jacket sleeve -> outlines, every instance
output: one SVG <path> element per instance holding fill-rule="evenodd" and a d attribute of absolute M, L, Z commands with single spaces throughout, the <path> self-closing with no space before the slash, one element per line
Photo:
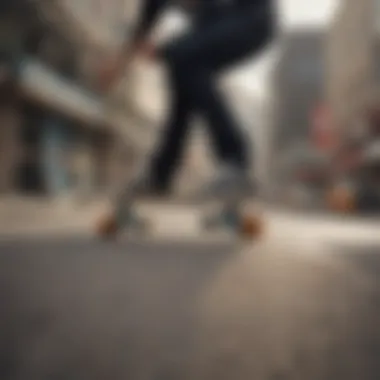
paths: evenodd
<path fill-rule="evenodd" d="M 264 7 L 271 8 L 273 4 L 273 0 L 236 0 L 236 3 L 241 6 L 248 7 Z"/>
<path fill-rule="evenodd" d="M 142 0 L 143 2 L 142 8 L 140 12 L 139 18 L 136 26 L 135 33 L 134 32 L 135 37 L 141 37 L 150 31 L 160 15 L 167 4 L 167 0 Z"/>

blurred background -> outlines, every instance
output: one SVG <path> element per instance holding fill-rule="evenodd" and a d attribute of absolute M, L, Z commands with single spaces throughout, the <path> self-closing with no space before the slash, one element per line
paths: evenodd
<path fill-rule="evenodd" d="M 105 380 L 212 380 L 380 380 L 380 275 L 380 225 L 377 217 L 380 209 L 380 50 L 378 24 L 380 7 L 377 0 L 278 0 L 279 35 L 267 51 L 225 74 L 221 83 L 249 135 L 256 158 L 253 170 L 264 191 L 257 204 L 266 228 L 263 239 L 236 244 L 235 239 L 209 239 L 198 219 L 199 208 L 165 204 L 146 206 L 159 232 L 151 239 L 135 235 L 114 244 L 94 240 L 93 226 L 106 207 L 109 196 L 134 173 L 160 132 L 160 123 L 166 112 L 165 70 L 156 63 L 138 62 L 108 94 L 99 91 L 99 72 L 134 26 L 139 0 L 0 0 L 0 379 L 5 380 Z M 176 191 L 189 192 L 203 184 L 215 168 L 200 121 L 196 125 Z M 173 9 L 168 11 L 153 36 L 159 40 L 169 38 L 187 27 L 184 15 Z M 362 217 L 369 210 L 376 218 Z"/>
<path fill-rule="evenodd" d="M 58 1 L 28 0 L 1 0 L 1 51 L 0 106 L 1 110 L 0 203 L 7 205 L 28 201 L 55 201 L 76 207 L 109 195 L 121 178 L 126 178 L 143 155 L 148 152 L 147 142 L 159 133 L 156 127 L 165 112 L 165 88 L 159 65 L 142 64 L 134 70 L 133 79 L 125 80 L 113 95 L 100 93 L 97 80 L 104 59 L 116 51 L 133 26 L 136 18 L 137 2 L 130 0 L 62 0 Z M 226 91 L 251 136 L 256 155 L 255 168 L 261 181 L 270 190 L 271 198 L 286 203 L 310 201 L 310 189 L 327 187 L 326 150 L 319 144 L 327 141 L 332 130 L 356 131 L 368 118 L 368 108 L 374 106 L 379 75 L 377 64 L 379 53 L 377 31 L 377 13 L 374 1 L 330 0 L 304 2 L 300 0 L 281 0 L 278 4 L 281 31 L 279 37 L 266 52 L 235 69 L 225 77 Z M 197 128 L 186 165 L 179 180 L 179 187 L 199 186 L 212 168 L 201 129 Z M 184 16 L 170 9 L 158 28 L 160 38 L 172 35 L 185 24 Z M 306 162 L 309 166 L 305 175 Z"/>

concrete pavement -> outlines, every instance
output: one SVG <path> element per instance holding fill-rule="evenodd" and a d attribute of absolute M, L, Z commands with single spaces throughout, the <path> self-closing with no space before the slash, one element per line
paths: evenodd
<path fill-rule="evenodd" d="M 105 202 L 101 200 L 96 200 L 86 203 L 81 203 L 70 198 L 64 198 L 57 200 L 49 200 L 44 197 L 39 199 L 34 197 L 29 198 L 25 197 L 7 197 L 0 200 L 0 237 L 29 236 L 59 234 L 72 234 L 76 233 L 83 234 L 84 231 L 89 230 L 94 221 L 106 206 Z"/>
<path fill-rule="evenodd" d="M 232 242 L 205 244 L 198 241 L 176 242 L 123 241 L 113 244 L 101 243 L 87 237 L 41 238 L 0 241 L 0 298 L 3 306 L 0 315 L 0 378 L 5 380 L 96 379 L 170 380 L 185 379 L 293 380 L 380 379 L 380 331 L 378 320 L 380 300 L 380 244 L 359 242 L 355 245 L 352 239 L 343 239 L 342 224 L 335 225 L 336 238 L 332 239 L 332 221 L 325 230 L 321 221 L 284 215 L 277 217 L 277 234 L 257 244 L 237 248 Z M 307 227 L 321 231 L 313 238 Z"/>

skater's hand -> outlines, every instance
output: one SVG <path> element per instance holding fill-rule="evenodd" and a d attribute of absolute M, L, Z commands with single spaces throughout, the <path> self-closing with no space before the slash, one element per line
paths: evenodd
<path fill-rule="evenodd" d="M 99 75 L 99 82 L 100 88 L 104 91 L 106 91 L 114 85 L 118 80 L 121 76 L 125 68 L 125 62 L 119 57 L 113 57 L 104 64 L 102 69 Z"/>
<path fill-rule="evenodd" d="M 157 57 L 157 51 L 156 47 L 151 41 L 147 40 L 143 40 L 138 43 L 136 47 L 135 54 L 136 57 L 141 58 L 145 60 L 155 60 Z"/>
<path fill-rule="evenodd" d="M 156 48 L 151 42 L 146 40 L 136 42 L 125 52 L 118 56 L 114 57 L 110 59 L 106 62 L 102 71 L 99 78 L 100 86 L 102 90 L 106 91 L 121 77 L 123 72 L 127 70 L 129 65 L 137 58 L 141 58 L 147 60 L 152 60 L 156 59 Z"/>

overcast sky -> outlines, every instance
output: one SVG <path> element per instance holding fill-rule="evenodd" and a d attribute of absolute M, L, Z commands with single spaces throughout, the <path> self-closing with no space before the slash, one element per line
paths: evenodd
<path fill-rule="evenodd" d="M 278 0 L 280 13 L 282 20 L 286 27 L 293 27 L 299 25 L 326 25 L 334 12 L 340 0 Z"/>

